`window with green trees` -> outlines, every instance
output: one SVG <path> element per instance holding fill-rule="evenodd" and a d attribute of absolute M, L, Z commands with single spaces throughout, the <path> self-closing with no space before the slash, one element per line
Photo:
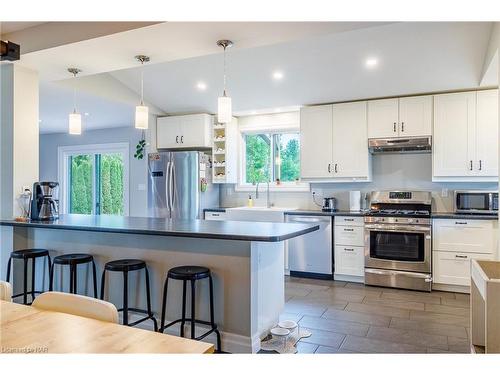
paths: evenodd
<path fill-rule="evenodd" d="M 268 181 L 275 182 L 279 179 L 282 182 L 293 182 L 298 180 L 300 176 L 300 154 L 299 133 L 295 132 L 288 133 L 275 133 L 247 134 L 244 136 L 245 142 L 245 183 L 267 182 Z"/>
<path fill-rule="evenodd" d="M 69 156 L 69 166 L 68 170 L 69 174 L 69 203 L 68 212 L 78 214 L 99 214 L 124 215 L 124 166 L 123 155 L 120 153 L 108 153 L 96 154 L 91 154 L 73 155 Z"/>

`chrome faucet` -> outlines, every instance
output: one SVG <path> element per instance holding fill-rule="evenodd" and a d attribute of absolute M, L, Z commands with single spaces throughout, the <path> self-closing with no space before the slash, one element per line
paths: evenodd
<path fill-rule="evenodd" d="M 266 206 L 267 208 L 271 208 L 272 205 L 270 201 L 270 182 L 268 181 L 266 182 L 267 186 L 267 191 L 266 202 Z M 258 199 L 259 197 L 259 190 L 258 190 L 260 182 L 256 182 L 255 198 Z"/>

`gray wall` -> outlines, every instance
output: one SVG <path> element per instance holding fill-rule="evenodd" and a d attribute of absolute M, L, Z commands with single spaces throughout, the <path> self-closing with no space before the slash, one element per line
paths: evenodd
<path fill-rule="evenodd" d="M 317 192 L 318 196 L 335 196 L 338 200 L 340 210 L 349 209 L 349 190 L 358 190 L 366 192 L 374 190 L 400 189 L 417 190 L 433 191 L 434 205 L 434 211 L 449 211 L 453 209 L 452 190 L 461 189 L 485 189 L 498 190 L 498 183 L 432 183 L 432 155 L 428 154 L 380 154 L 372 157 L 373 174 L 372 183 L 335 183 L 311 184 L 311 190 Z M 310 192 L 282 193 L 271 192 L 271 202 L 279 206 L 292 207 L 307 209 L 319 208 L 314 205 Z M 235 192 L 234 187 L 229 185 L 221 191 L 221 206 L 226 207 L 246 205 L 249 192 Z M 254 202 L 257 206 L 265 205 L 266 194 L 260 194 L 259 200 Z M 442 189 L 448 189 L 448 197 L 441 197 Z M 266 189 L 261 184 L 260 189 Z M 255 199 L 255 193 L 251 194 Z"/>
<path fill-rule="evenodd" d="M 137 143 L 141 137 L 141 131 L 136 129 L 133 126 L 114 128 L 82 132 L 82 135 L 70 135 L 66 133 L 50 134 L 44 134 L 40 135 L 40 180 L 51 181 L 58 181 L 58 147 L 63 146 L 110 143 L 125 142 L 129 142 L 129 156 L 130 160 L 129 165 L 129 200 L 130 204 L 129 211 L 129 216 L 147 216 L 147 190 L 139 190 L 139 185 L 143 185 L 147 188 L 147 167 L 146 158 L 138 160 L 133 157 Z"/>

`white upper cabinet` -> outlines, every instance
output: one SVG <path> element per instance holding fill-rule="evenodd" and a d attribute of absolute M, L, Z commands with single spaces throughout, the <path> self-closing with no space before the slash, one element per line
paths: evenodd
<path fill-rule="evenodd" d="M 434 96 L 433 162 L 433 181 L 496 181 L 498 174 L 498 90 L 486 90 L 488 91 L 453 93 Z"/>
<path fill-rule="evenodd" d="M 333 104 L 333 138 L 332 142 L 333 148 L 332 167 L 333 177 L 338 178 L 357 178 L 366 179 L 370 178 L 370 157 L 367 145 L 367 102 L 352 102 L 352 103 Z"/>
<path fill-rule="evenodd" d="M 369 101 L 368 104 L 368 138 L 377 138 L 398 137 L 398 123 L 399 119 L 398 98 L 394 98 L 392 99 L 385 99 Z"/>
<path fill-rule="evenodd" d="M 410 137 L 421 136 L 430 136 L 432 132 L 432 96 L 417 96 L 415 97 L 409 97 L 386 99 L 368 101 L 368 138 L 374 138 Z"/>
<path fill-rule="evenodd" d="M 300 149 L 301 177 L 306 179 L 309 178 L 331 178 L 332 162 L 332 139 L 333 135 L 332 122 L 332 105 L 325 105 L 323 106 L 314 106 L 301 108 L 300 115 Z"/>
<path fill-rule="evenodd" d="M 159 117 L 157 120 L 157 149 L 183 149 L 212 148 L 212 140 L 211 135 L 213 118 L 207 114 L 196 114 L 194 115 Z"/>
<path fill-rule="evenodd" d="M 301 109 L 300 131 L 301 141 L 301 178 L 306 179 L 336 181 L 369 181 L 371 177 L 371 171 L 370 156 L 368 150 L 366 102 L 355 102 L 330 105 L 307 107 Z"/>
<path fill-rule="evenodd" d="M 475 149 L 476 152 L 475 159 L 475 170 L 477 175 L 494 177 L 498 176 L 498 90 L 477 91 L 476 126 Z"/>
<path fill-rule="evenodd" d="M 430 136 L 432 133 L 432 96 L 419 96 L 415 97 L 405 97 L 399 99 L 399 137 Z"/>

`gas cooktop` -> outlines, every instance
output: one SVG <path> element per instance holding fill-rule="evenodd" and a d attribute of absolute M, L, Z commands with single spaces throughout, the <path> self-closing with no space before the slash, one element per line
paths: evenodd
<path fill-rule="evenodd" d="M 367 213 L 367 215 L 372 216 L 396 216 L 417 217 L 430 217 L 431 213 L 427 210 L 417 210 L 397 209 L 370 209 Z"/>

